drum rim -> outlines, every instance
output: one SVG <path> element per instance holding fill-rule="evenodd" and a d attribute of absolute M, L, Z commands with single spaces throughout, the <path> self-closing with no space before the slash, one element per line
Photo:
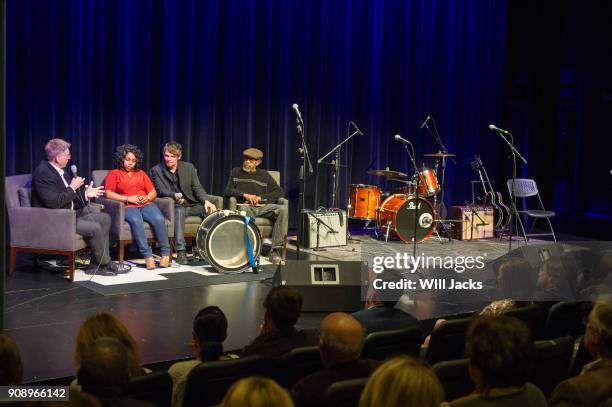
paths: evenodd
<path fill-rule="evenodd" d="M 208 253 L 210 252 L 210 240 L 206 239 L 204 243 L 204 250 L 197 246 L 197 237 L 205 222 L 209 217 L 203 219 L 196 233 L 196 247 L 201 256 L 216 270 L 220 272 L 234 272 L 250 268 L 248 259 L 245 264 L 240 266 L 231 268 L 220 264 L 213 259 Z M 260 256 L 262 248 L 262 241 L 261 232 L 255 222 L 249 222 L 248 227 L 253 231 L 255 238 L 254 256 L 257 260 Z M 244 225 L 244 218 L 235 211 L 230 211 L 231 213 L 227 214 L 219 219 L 223 222 L 231 220 L 235 221 L 238 220 Z M 216 229 L 217 224 L 214 224 L 209 233 L 212 229 Z"/>
<path fill-rule="evenodd" d="M 366 184 L 349 184 L 350 188 L 356 187 L 357 188 L 370 189 L 370 188 L 374 189 L 378 189 L 381 190 L 381 188 L 380 187 L 376 185 Z"/>

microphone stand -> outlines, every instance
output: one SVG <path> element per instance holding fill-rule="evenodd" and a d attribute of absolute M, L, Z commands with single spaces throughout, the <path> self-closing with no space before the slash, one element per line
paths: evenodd
<path fill-rule="evenodd" d="M 415 159 L 414 148 L 412 144 L 413 143 L 409 143 L 412 149 L 412 154 L 410 151 L 406 143 L 404 144 L 405 149 L 413 165 L 415 172 L 415 176 L 417 177 L 415 189 L 416 195 L 415 209 L 414 220 L 413 248 L 413 259 L 416 259 L 417 241 L 418 215 L 419 205 L 420 207 L 419 195 L 420 175 Z"/>
<path fill-rule="evenodd" d="M 496 131 L 498 135 L 502 138 L 509 147 L 512 154 L 513 160 L 513 172 L 512 185 L 510 189 L 511 200 L 513 209 L 510 214 L 510 219 L 509 226 L 510 224 L 509 237 L 509 245 L 508 252 L 512 251 L 512 238 L 514 231 L 513 229 L 514 223 L 518 221 L 518 215 L 516 203 L 515 190 L 515 186 L 517 171 L 517 163 L 516 158 L 519 157 L 524 164 L 527 164 L 527 161 L 514 146 L 514 142 L 512 134 L 509 131 L 510 140 L 507 139 L 501 131 Z M 516 227 L 518 231 L 518 224 Z"/>
<path fill-rule="evenodd" d="M 327 158 L 331 155 L 335 153 L 335 159 L 332 164 L 334 167 L 332 177 L 333 181 L 332 198 L 332 203 L 331 207 L 334 208 L 336 207 L 336 192 L 338 188 L 338 183 L 340 167 L 340 148 L 346 143 L 353 137 L 361 132 L 357 130 L 351 134 L 344 140 L 337 145 L 331 150 L 317 161 L 318 165 L 322 163 Z"/>
<path fill-rule="evenodd" d="M 303 230 L 301 218 L 302 212 L 305 207 L 305 174 L 304 172 L 307 165 L 308 167 L 308 173 L 312 175 L 313 170 L 304 136 L 304 123 L 297 115 L 296 120 L 297 133 L 300 137 L 301 145 L 298 149 L 300 156 L 299 179 L 299 187 L 298 212 L 298 231 L 297 254 L 297 259 L 300 260 L 300 247 L 302 235 L 302 230 Z"/>
<path fill-rule="evenodd" d="M 440 152 L 444 153 L 448 153 L 446 148 L 439 135 L 433 116 L 430 117 L 433 123 L 433 132 L 428 124 L 428 120 L 424 121 L 424 125 L 427 130 L 434 139 L 441 149 Z M 446 211 L 446 207 L 444 202 L 445 186 L 445 179 L 446 157 L 442 157 L 442 168 L 440 202 L 440 211 L 438 208 L 434 208 L 441 214 L 443 207 Z M 444 229 L 446 229 L 446 225 L 443 221 L 441 224 Z M 454 158 L 450 157 L 453 163 L 456 165 L 456 161 Z M 445 220 L 446 216 L 444 216 L 442 220 Z"/>

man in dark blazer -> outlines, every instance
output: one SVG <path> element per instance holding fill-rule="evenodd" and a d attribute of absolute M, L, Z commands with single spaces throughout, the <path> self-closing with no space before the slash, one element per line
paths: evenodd
<path fill-rule="evenodd" d="M 169 197 L 175 200 L 174 242 L 178 263 L 184 265 L 188 264 L 186 253 L 186 244 L 184 236 L 185 221 L 188 216 L 198 216 L 203 217 L 217 210 L 216 206 L 209 200 L 212 200 L 201 185 L 194 165 L 187 162 L 181 161 L 182 153 L 182 147 L 178 142 L 170 141 L 163 147 L 163 162 L 150 169 L 150 176 L 160 197 Z"/>
<path fill-rule="evenodd" d="M 595 360 L 584 366 L 580 375 L 561 382 L 552 393 L 549 399 L 549 405 L 554 407 L 565 406 L 598 406 L 612 397 L 612 300 L 597 302 L 590 313 L 583 341 L 585 346 Z"/>
<path fill-rule="evenodd" d="M 85 189 L 84 184 L 84 178 L 74 175 L 65 169 L 71 157 L 69 143 L 61 139 L 52 139 L 45 144 L 46 160 L 42 160 L 33 173 L 32 186 L 32 205 L 52 209 L 70 209 L 76 211 L 76 232 L 84 237 L 90 248 L 93 256 L 91 263 L 86 269 L 85 273 L 112 276 L 119 272 L 117 265 L 109 259 L 109 243 L 110 217 L 107 213 L 94 212 L 88 207 L 89 199 L 102 196 L 104 192 L 103 187 L 93 188 L 93 182 Z"/>

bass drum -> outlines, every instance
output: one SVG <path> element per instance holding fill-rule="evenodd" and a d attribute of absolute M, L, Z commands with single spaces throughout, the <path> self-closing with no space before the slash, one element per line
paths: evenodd
<path fill-rule="evenodd" d="M 379 210 L 378 224 L 380 229 L 385 233 L 389 232 L 395 235 L 404 242 L 412 242 L 415 235 L 415 211 L 417 215 L 417 225 L 416 236 L 417 242 L 425 241 L 433 233 L 435 225 L 435 211 L 431 204 L 427 200 L 420 198 L 417 200 L 415 196 L 409 196 L 402 194 L 395 194 L 388 197 L 382 204 Z"/>
<path fill-rule="evenodd" d="M 209 215 L 203 220 L 198 229 L 196 237 L 196 244 L 199 255 L 207 261 L 217 270 L 221 272 L 234 272 L 249 268 L 249 257 L 247 249 L 244 217 L 237 212 L 228 210 L 222 210 Z M 255 260 L 259 257 L 261 251 L 262 243 L 260 232 L 254 222 L 249 222 L 247 229 Z"/>

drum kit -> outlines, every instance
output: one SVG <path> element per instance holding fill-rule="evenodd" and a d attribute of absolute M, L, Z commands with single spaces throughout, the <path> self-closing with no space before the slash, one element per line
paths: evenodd
<path fill-rule="evenodd" d="M 437 159 L 434 169 L 423 168 L 407 180 L 408 174 L 388 169 L 367 171 L 368 174 L 385 178 L 389 181 L 393 181 L 403 184 L 391 193 L 384 193 L 380 187 L 375 185 L 355 184 L 350 185 L 348 212 L 348 218 L 367 221 L 365 230 L 372 222 L 376 223 L 374 229 L 377 235 L 379 231 L 383 233 L 386 241 L 392 235 L 405 242 L 421 242 L 428 239 L 433 233 L 438 234 L 437 226 L 444 223 L 444 216 L 440 217 L 439 210 L 438 197 L 442 195 L 444 184 L 438 181 L 437 170 L 440 158 L 444 159 L 456 155 L 445 152 L 439 152 L 423 155 Z M 442 180 L 445 178 L 442 171 Z"/>

